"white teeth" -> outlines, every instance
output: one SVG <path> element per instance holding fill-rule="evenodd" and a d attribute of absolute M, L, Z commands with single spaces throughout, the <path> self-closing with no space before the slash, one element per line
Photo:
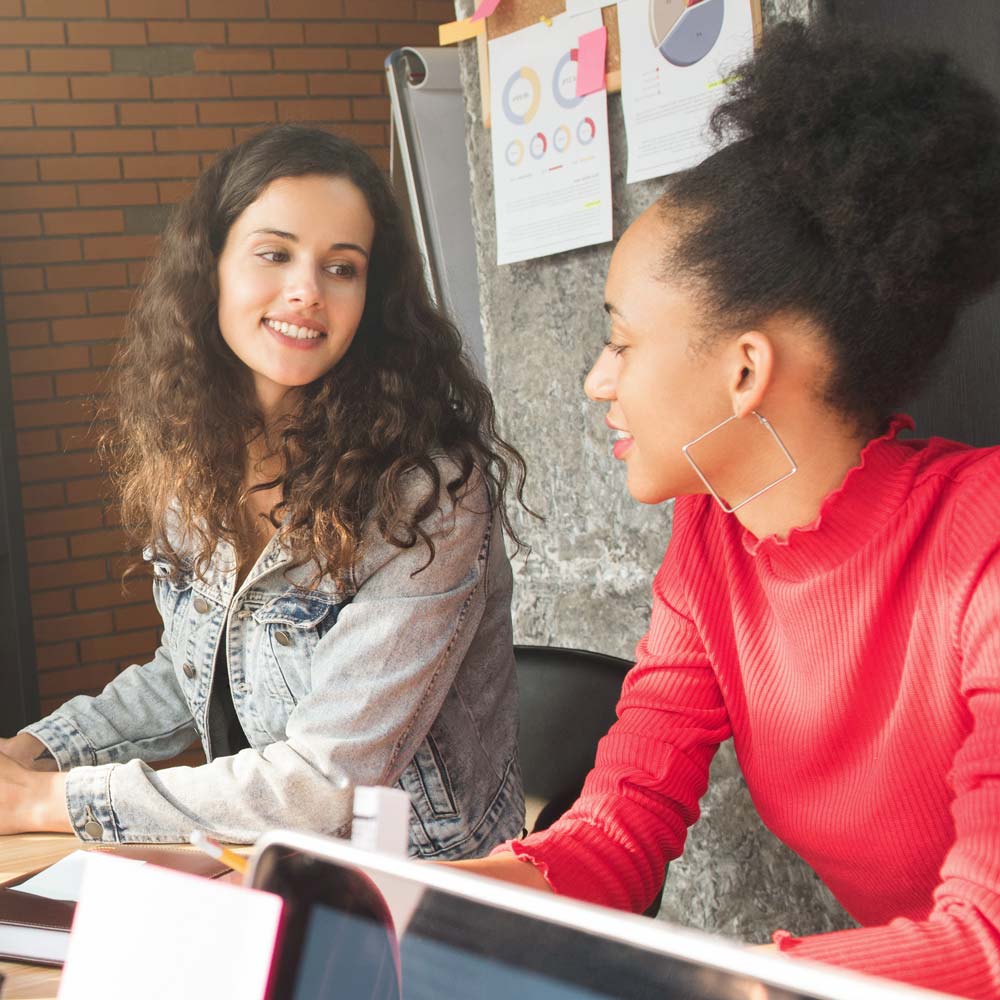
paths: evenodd
<path fill-rule="evenodd" d="M 292 339 L 307 340 L 316 339 L 324 335 L 319 331 L 283 322 L 270 319 L 263 321 L 272 329 Z"/>
<path fill-rule="evenodd" d="M 623 430 L 616 430 L 614 431 L 614 435 L 617 440 L 629 439 L 631 436 L 629 433 Z"/>

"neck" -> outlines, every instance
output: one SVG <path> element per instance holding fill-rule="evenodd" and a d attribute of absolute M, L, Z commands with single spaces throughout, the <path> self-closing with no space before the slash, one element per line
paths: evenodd
<path fill-rule="evenodd" d="M 825 411 L 796 416 L 790 414 L 768 417 L 796 462 L 797 470 L 794 475 L 736 511 L 734 516 L 757 538 L 772 536 L 784 538 L 795 528 L 807 526 L 816 519 L 825 498 L 842 484 L 849 470 L 858 465 L 861 452 L 868 439 Z"/>

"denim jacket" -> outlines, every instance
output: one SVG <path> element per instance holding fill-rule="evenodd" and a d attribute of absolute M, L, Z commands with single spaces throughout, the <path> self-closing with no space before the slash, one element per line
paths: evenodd
<path fill-rule="evenodd" d="M 220 542 L 203 579 L 191 572 L 173 580 L 154 562 L 154 597 L 164 623 L 161 644 L 151 662 L 125 669 L 97 697 L 76 696 L 51 715 L 26 729 L 46 746 L 66 775 L 66 799 L 73 828 L 83 840 L 114 842 L 181 842 L 197 827 L 231 842 L 251 842 L 266 828 L 285 827 L 343 836 L 350 830 L 352 791 L 337 779 L 346 774 L 352 784 L 398 785 L 411 795 L 410 854 L 444 859 L 479 855 L 522 831 L 523 797 L 517 754 L 517 702 L 510 615 L 511 571 L 485 483 L 476 472 L 456 504 L 442 486 L 438 508 L 421 525 L 434 542 L 435 556 L 429 566 L 427 545 L 398 549 L 370 528 L 354 571 L 344 582 L 326 576 L 313 586 L 314 564 L 289 569 L 292 557 L 273 537 L 238 590 L 232 548 Z M 213 669 L 224 630 L 233 702 L 251 748 L 214 760 L 208 722 Z M 198 737 L 210 762 L 155 771 L 144 762 L 172 757 Z M 426 475 L 413 473 L 406 493 L 414 497 L 427 488 Z M 442 483 L 456 468 L 441 457 Z"/>

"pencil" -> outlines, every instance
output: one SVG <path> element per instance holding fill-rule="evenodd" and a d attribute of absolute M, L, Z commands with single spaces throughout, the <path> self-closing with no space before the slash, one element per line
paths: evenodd
<path fill-rule="evenodd" d="M 199 831 L 193 831 L 189 836 L 190 843 L 196 848 L 225 864 L 240 874 L 245 874 L 248 867 L 247 859 L 228 848 L 218 843 Z"/>

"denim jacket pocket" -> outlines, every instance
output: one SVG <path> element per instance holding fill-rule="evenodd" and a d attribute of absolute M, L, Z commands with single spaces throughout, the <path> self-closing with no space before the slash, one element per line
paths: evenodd
<path fill-rule="evenodd" d="M 440 819 L 456 818 L 459 814 L 446 762 L 432 734 L 429 732 L 399 780 L 400 787 L 407 791 L 418 813 Z"/>
<path fill-rule="evenodd" d="M 342 604 L 335 604 L 323 596 L 299 591 L 289 591 L 277 596 L 251 613 L 256 627 L 263 630 L 260 647 L 264 654 L 261 658 L 261 679 L 271 694 L 285 702 L 294 705 L 311 689 L 311 662 L 318 641 L 335 623 Z"/>

